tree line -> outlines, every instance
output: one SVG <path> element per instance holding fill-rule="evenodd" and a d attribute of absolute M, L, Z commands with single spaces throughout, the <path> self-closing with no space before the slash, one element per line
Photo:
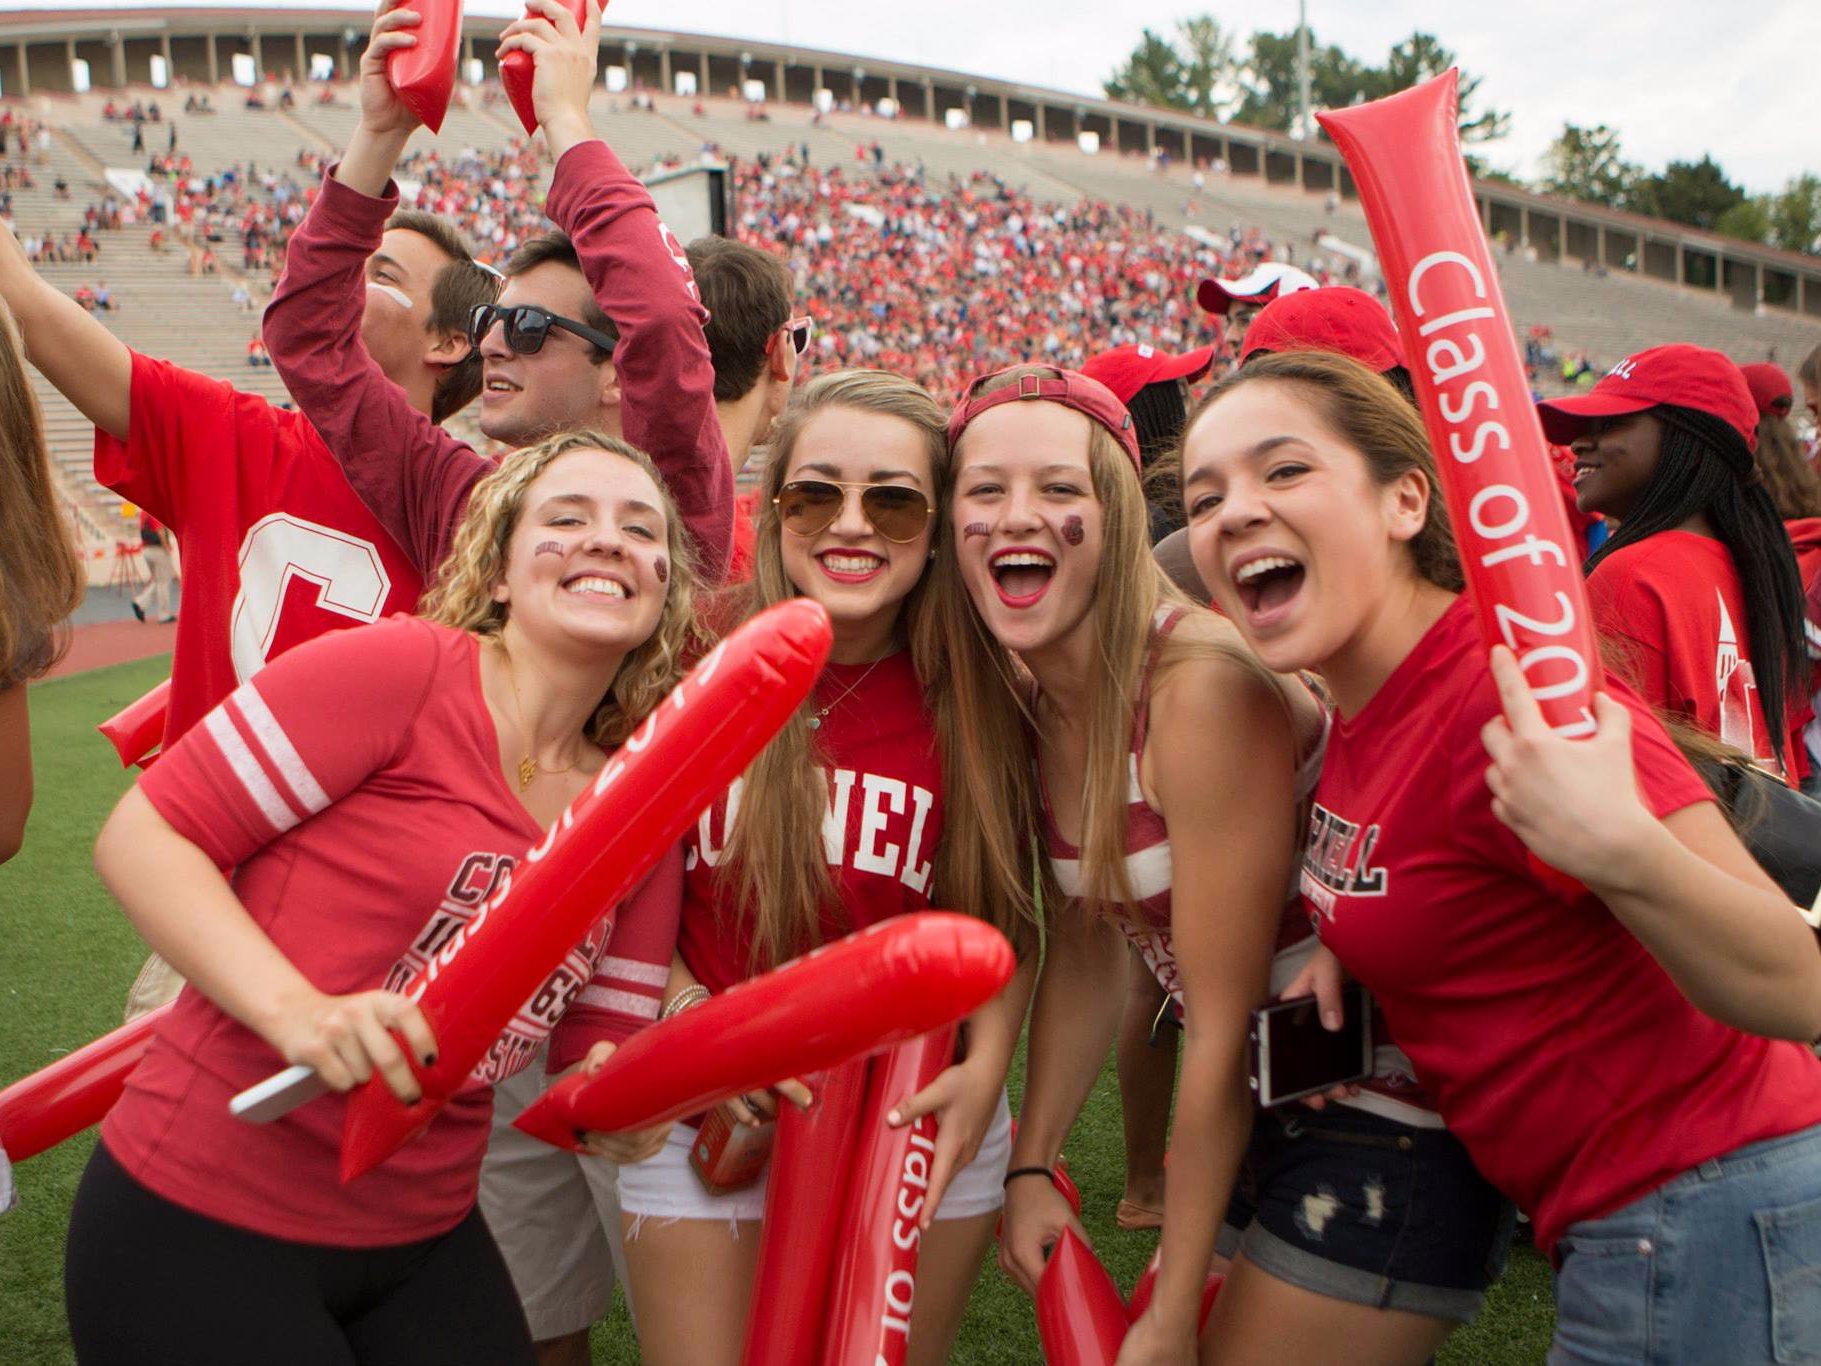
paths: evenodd
<path fill-rule="evenodd" d="M 1618 134 L 1604 125 L 1588 128 L 1566 123 L 1544 157 L 1544 174 L 1531 188 L 1795 251 L 1821 255 L 1821 178 L 1807 172 L 1791 179 L 1779 193 L 1752 195 L 1731 180 L 1709 154 L 1697 162 L 1671 161 L 1660 171 L 1649 171 L 1624 159 Z M 1262 128 L 1294 133 L 1299 115 L 1297 32 L 1256 31 L 1244 39 L 1209 14 L 1180 21 L 1168 35 L 1146 27 L 1133 51 L 1102 84 L 1107 97 Z M 1311 104 L 1316 109 L 1350 106 L 1399 92 L 1458 65 L 1455 56 L 1434 35 L 1418 31 L 1391 47 L 1376 65 L 1310 36 Z M 1522 186 L 1527 182 L 1488 164 L 1475 148 L 1507 134 L 1511 116 L 1479 100 L 1480 77 L 1461 71 L 1461 130 L 1471 171 L 1482 177 Z"/>

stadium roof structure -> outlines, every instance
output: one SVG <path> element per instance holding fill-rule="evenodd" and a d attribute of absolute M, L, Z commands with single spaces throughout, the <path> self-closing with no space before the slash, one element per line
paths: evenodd
<path fill-rule="evenodd" d="M 1075 143 L 1113 154 L 1166 153 L 1179 163 L 1223 163 L 1231 173 L 1320 194 L 1354 195 L 1353 180 L 1334 146 L 1270 131 L 956 71 L 788 45 L 675 31 L 603 25 L 603 55 L 634 86 L 675 93 L 680 79 L 700 91 L 743 91 L 755 81 L 769 101 L 807 106 L 819 98 L 870 107 L 889 99 L 906 117 L 1008 133 L 1024 141 Z M 10 99 L 74 93 L 80 62 L 93 89 L 152 88 L 156 56 L 169 83 L 213 85 L 250 70 L 255 80 L 305 78 L 314 66 L 344 81 L 353 75 L 369 22 L 360 11 L 252 4 L 242 7 L 0 11 L 0 94 Z M 1578 261 L 1719 297 L 1744 310 L 1768 309 L 1821 321 L 1821 259 L 1481 180 L 1473 186 L 1487 234 L 1546 260 Z M 494 76 L 493 41 L 508 19 L 472 15 L 466 19 L 462 53 L 485 80 Z"/>

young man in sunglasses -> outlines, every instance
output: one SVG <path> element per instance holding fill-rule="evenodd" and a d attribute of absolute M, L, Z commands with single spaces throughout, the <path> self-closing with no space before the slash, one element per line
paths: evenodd
<path fill-rule="evenodd" d="M 186 572 L 164 736 L 167 747 L 273 657 L 317 635 L 415 609 L 423 584 L 413 564 L 355 494 L 307 417 L 130 347 L 34 270 L 12 232 L 0 225 L 0 295 L 16 315 L 34 366 L 95 425 L 94 477 L 171 529 L 181 544 Z M 474 302 L 492 296 L 493 286 L 452 226 L 432 215 L 409 213 L 390 221 L 366 269 L 370 285 L 356 301 L 355 325 L 404 401 L 428 423 L 445 419 L 475 398 L 481 379 L 461 322 Z"/>
<path fill-rule="evenodd" d="M 504 30 L 501 51 L 525 51 L 537 64 L 533 101 L 556 167 L 544 208 L 562 232 L 526 244 L 509 260 L 498 302 L 471 317 L 469 337 L 480 350 L 483 372 L 482 432 L 502 444 L 519 446 L 560 431 L 591 427 L 627 440 L 653 456 L 692 534 L 707 578 L 717 582 L 725 572 L 733 515 L 732 471 L 714 405 L 714 373 L 702 332 L 706 318 L 681 245 L 661 222 L 648 193 L 591 128 L 587 105 L 598 62 L 598 13 L 583 28 L 559 0 L 531 0 L 525 17 Z M 353 486 L 428 577 L 441 562 L 472 486 L 493 468 L 492 462 L 413 412 L 363 351 L 355 324 L 360 266 L 398 196 L 390 176 L 418 122 L 385 80 L 386 54 L 415 44 L 416 14 L 391 4 L 376 20 L 360 69 L 361 122 L 288 248 L 286 270 L 265 317 L 264 334 L 275 368 L 341 462 Z"/>

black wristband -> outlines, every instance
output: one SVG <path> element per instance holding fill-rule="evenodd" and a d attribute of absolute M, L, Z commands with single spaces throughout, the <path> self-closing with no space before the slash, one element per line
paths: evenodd
<path fill-rule="evenodd" d="M 1012 1180 L 1027 1176 L 1040 1175 L 1047 1179 L 1053 1180 L 1052 1170 L 1048 1167 L 1038 1166 L 1027 1166 L 1009 1170 L 1005 1176 L 1003 1184 L 1008 1187 Z"/>

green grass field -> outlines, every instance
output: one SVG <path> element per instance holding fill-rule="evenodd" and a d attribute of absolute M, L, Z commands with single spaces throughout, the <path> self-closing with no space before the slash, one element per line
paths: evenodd
<path fill-rule="evenodd" d="M 22 855 L 0 870 L 0 1083 L 40 1068 L 119 1023 L 124 996 L 145 949 L 100 886 L 90 864 L 93 841 L 107 812 L 129 782 L 93 725 L 145 691 L 168 671 L 168 657 L 123 665 L 38 686 L 31 692 L 38 794 Z M 64 1327 L 60 1272 L 65 1223 L 74 1187 L 94 1139 L 85 1136 L 17 1168 L 22 1208 L 0 1219 L 0 1366 L 59 1366 L 73 1361 Z M 1123 1184 L 1123 1158 L 1116 1092 L 1109 1065 L 1067 1149 L 1096 1248 L 1124 1289 L 1130 1287 L 1155 1247 L 1155 1235 L 1120 1232 L 1112 1215 Z M 1478 1322 L 1457 1333 L 1440 1359 L 1449 1366 L 1498 1366 L 1542 1361 L 1554 1325 L 1547 1266 L 1528 1246 L 1521 1247 Z M 1041 1360 L 1032 1313 L 1023 1295 L 989 1265 L 976 1288 L 955 1361 L 970 1366 L 1026 1366 Z M 623 1306 L 595 1332 L 595 1361 L 627 1366 L 639 1359 Z M 1014 1104 L 1022 1076 L 1012 1078 Z"/>

